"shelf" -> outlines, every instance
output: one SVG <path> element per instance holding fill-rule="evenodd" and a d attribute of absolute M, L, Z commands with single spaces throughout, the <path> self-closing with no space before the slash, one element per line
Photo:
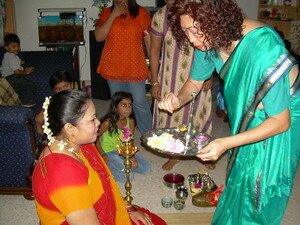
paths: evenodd
<path fill-rule="evenodd" d="M 258 6 L 258 20 L 262 22 L 271 27 L 275 28 L 283 33 L 285 39 L 291 42 L 291 47 L 293 51 L 299 53 L 300 51 L 300 41 L 299 37 L 300 25 L 300 10 L 299 8 L 300 4 L 300 0 L 291 0 L 291 6 L 284 5 L 270 4 L 264 4 L 267 2 L 271 2 L 273 1 L 260 0 Z M 282 2 L 284 1 L 279 1 Z"/>
<path fill-rule="evenodd" d="M 286 24 L 295 21 L 293 20 L 274 20 L 270 19 L 258 18 L 259 21 L 266 22 L 282 23 L 286 23 Z"/>
<path fill-rule="evenodd" d="M 268 7 L 278 8 L 287 9 L 295 9 L 296 11 L 297 7 L 295 6 L 290 6 L 280 5 L 266 4 L 259 4 L 259 7 L 263 8 Z"/>

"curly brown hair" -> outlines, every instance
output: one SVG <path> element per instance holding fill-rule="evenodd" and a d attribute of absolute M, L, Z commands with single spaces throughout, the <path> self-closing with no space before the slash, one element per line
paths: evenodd
<path fill-rule="evenodd" d="M 241 39 L 242 37 L 243 24 L 244 16 L 241 10 L 238 6 L 235 1 L 231 0 L 175 0 L 175 1 L 170 8 L 168 16 L 168 24 L 180 48 L 182 48 L 186 44 L 188 40 L 180 25 L 180 15 L 190 15 L 195 21 L 199 23 L 201 27 L 196 27 L 197 29 L 205 34 L 205 42 L 209 45 L 211 50 L 218 50 L 221 48 L 226 48 L 230 46 L 232 42 Z"/>

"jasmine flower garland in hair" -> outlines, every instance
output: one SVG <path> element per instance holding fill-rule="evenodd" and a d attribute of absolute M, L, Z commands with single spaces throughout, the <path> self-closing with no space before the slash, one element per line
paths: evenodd
<path fill-rule="evenodd" d="M 42 127 L 44 132 L 47 136 L 48 142 L 49 140 L 48 144 L 49 146 L 56 141 L 59 143 L 57 144 L 60 151 L 62 151 L 67 147 L 67 143 L 62 140 L 59 141 L 54 138 L 51 130 L 49 127 L 48 106 L 49 107 L 51 97 L 46 97 L 44 102 L 43 104 L 44 114 L 43 112 L 44 118 L 44 124 Z M 68 151 L 73 152 L 74 150 L 74 148 L 69 148 Z"/>
<path fill-rule="evenodd" d="M 51 97 L 46 97 L 42 107 L 44 110 L 44 114 L 43 112 L 44 118 L 44 123 L 42 127 L 44 132 L 47 136 L 48 142 L 49 140 L 48 144 L 50 146 L 55 140 L 56 139 L 52 136 L 53 134 L 50 128 L 49 127 L 48 109 L 50 102 Z"/>

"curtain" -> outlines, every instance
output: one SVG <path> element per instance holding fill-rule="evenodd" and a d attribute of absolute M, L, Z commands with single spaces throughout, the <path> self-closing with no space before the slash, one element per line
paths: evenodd
<path fill-rule="evenodd" d="M 4 37 L 5 21 L 5 0 L 0 0 L 0 43 L 1 47 L 4 43 L 3 44 Z"/>
<path fill-rule="evenodd" d="M 0 0 L 0 45 L 2 46 L 4 43 L 4 35 L 10 33 L 15 33 L 16 29 L 15 28 L 15 18 L 14 1 L 12 0 Z"/>
<path fill-rule="evenodd" d="M 14 2 L 13 0 L 3 0 L 5 1 L 5 15 L 6 19 L 5 24 L 5 28 L 4 32 L 5 34 L 10 33 L 15 33 L 16 31 L 15 15 L 15 11 Z"/>

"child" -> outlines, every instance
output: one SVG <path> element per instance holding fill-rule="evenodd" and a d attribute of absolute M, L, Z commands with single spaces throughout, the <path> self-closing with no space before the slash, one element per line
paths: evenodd
<path fill-rule="evenodd" d="M 64 90 L 73 89 L 73 80 L 71 74 L 67 71 L 57 71 L 50 77 L 49 81 L 49 85 L 52 90 L 56 93 L 61 91 Z M 42 125 L 44 124 L 43 113 L 43 111 L 41 111 L 41 112 L 37 114 L 35 118 L 37 129 L 39 135 L 42 135 L 43 133 Z"/>
<path fill-rule="evenodd" d="M 116 147 L 117 145 L 121 146 L 122 144 L 120 137 L 122 130 L 125 126 L 129 128 L 132 134 L 134 134 L 135 124 L 132 108 L 133 96 L 128 92 L 115 92 L 112 97 L 110 106 L 109 111 L 105 116 L 101 118 L 101 124 L 99 128 L 99 136 L 101 139 L 96 142 L 96 146 L 102 156 L 105 160 L 113 175 L 116 181 L 119 182 L 125 183 L 126 180 L 125 177 L 124 158 L 119 155 Z M 144 175 L 150 172 L 151 168 L 150 164 L 144 159 L 137 154 L 131 158 L 132 164 L 132 168 L 130 176 L 130 180 L 132 180 L 135 173 L 139 173 Z"/>
<path fill-rule="evenodd" d="M 18 54 L 20 51 L 20 41 L 18 36 L 14 34 L 7 34 L 4 38 L 4 42 L 6 51 L 7 51 L 4 55 L 2 63 L 1 68 L 0 68 L 2 76 L 6 78 L 6 79 L 10 84 L 18 95 L 20 99 L 23 106 L 27 107 L 31 107 L 35 105 L 33 101 L 33 97 L 36 90 L 36 85 L 30 80 L 21 75 L 29 74 L 33 72 L 33 67 L 24 68 L 21 66 L 24 62 L 19 58 Z"/>

